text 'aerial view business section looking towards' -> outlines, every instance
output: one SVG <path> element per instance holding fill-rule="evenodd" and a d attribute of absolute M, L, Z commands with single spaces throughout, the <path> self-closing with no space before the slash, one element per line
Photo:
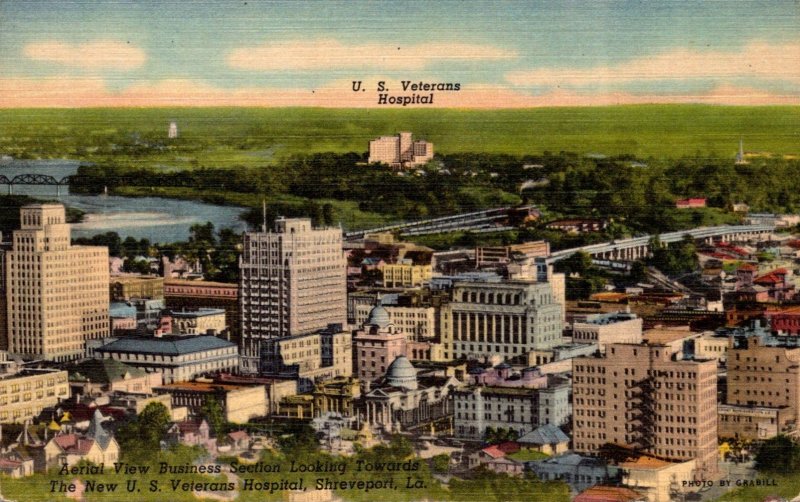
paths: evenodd
<path fill-rule="evenodd" d="M 615 2 L 283 2 L 37 2 L 0 2 L 0 501 L 31 501 L 504 501 L 652 502 L 800 500 L 800 12 L 795 1 L 638 4 Z"/>

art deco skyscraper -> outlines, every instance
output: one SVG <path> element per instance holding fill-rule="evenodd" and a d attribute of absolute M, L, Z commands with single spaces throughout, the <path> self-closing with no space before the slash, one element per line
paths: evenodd
<path fill-rule="evenodd" d="M 243 241 L 243 251 L 240 261 L 240 295 L 242 322 L 242 372 L 253 373 L 258 372 L 261 340 L 312 333 L 334 323 L 344 324 L 346 317 L 346 263 L 342 247 L 342 231 L 338 228 L 313 229 L 309 219 L 291 219 L 279 218 L 275 223 L 275 232 L 246 232 Z"/>
<path fill-rule="evenodd" d="M 40 359 L 64 361 L 82 357 L 86 340 L 107 336 L 109 328 L 109 293 L 108 248 L 93 246 L 72 246 L 70 240 L 70 225 L 66 223 L 64 206 L 59 204 L 38 204 L 21 207 L 21 229 L 13 232 L 12 249 L 5 253 L 5 285 L 7 309 L 7 331 L 9 351 L 26 359 Z"/>

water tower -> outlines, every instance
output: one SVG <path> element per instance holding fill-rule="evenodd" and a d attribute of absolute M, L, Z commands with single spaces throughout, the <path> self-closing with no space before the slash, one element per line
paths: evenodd
<path fill-rule="evenodd" d="M 171 120 L 169 125 L 168 132 L 168 138 L 170 139 L 174 139 L 178 138 L 178 130 L 177 123 L 175 120 Z"/>

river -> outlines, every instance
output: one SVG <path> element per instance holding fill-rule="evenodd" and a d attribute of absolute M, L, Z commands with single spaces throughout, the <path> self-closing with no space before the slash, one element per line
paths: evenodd
<path fill-rule="evenodd" d="M 230 228 L 237 232 L 246 231 L 246 224 L 238 217 L 245 212 L 245 208 L 207 204 L 193 201 L 150 197 L 134 198 L 130 197 L 75 195 L 67 193 L 66 187 L 60 187 L 60 195 L 57 186 L 13 185 L 13 193 L 30 196 L 45 200 L 56 200 L 86 213 L 83 222 L 72 226 L 72 238 L 89 236 L 114 230 L 122 237 L 146 238 L 154 242 L 170 242 L 188 240 L 190 226 L 195 223 L 212 222 L 216 229 Z M 40 174 L 52 176 L 58 180 L 75 173 L 80 162 L 69 160 L 26 160 L 2 158 L 0 162 L 0 174 L 10 179 L 19 174 Z M 0 193 L 7 193 L 8 185 L 0 185 Z"/>

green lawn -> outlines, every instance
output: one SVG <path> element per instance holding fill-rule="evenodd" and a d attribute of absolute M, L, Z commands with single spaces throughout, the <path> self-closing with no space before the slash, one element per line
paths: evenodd
<path fill-rule="evenodd" d="M 508 458 L 519 462 L 532 461 L 542 460 L 550 457 L 547 454 L 533 450 L 520 450 L 520 451 L 506 456 L 509 457 Z"/>
<path fill-rule="evenodd" d="M 564 151 L 609 155 L 630 154 L 640 157 L 675 158 L 700 152 L 732 159 L 742 137 L 746 150 L 782 154 L 800 154 L 800 107 L 743 107 L 696 105 L 632 105 L 623 106 L 505 110 L 407 109 L 225 108 L 34 109 L 0 110 L 0 154 L 55 158 L 64 157 L 91 160 L 110 160 L 180 169 L 197 165 L 234 166 L 238 165 L 263 166 L 297 152 L 366 152 L 369 139 L 403 130 L 413 131 L 415 136 L 433 142 L 438 153 L 480 152 L 522 155 Z M 172 142 L 166 139 L 168 121 L 177 120 L 181 136 Z"/>
<path fill-rule="evenodd" d="M 767 496 L 776 496 L 791 500 L 800 494 L 800 473 L 788 476 L 768 474 L 760 476 L 761 479 L 774 480 L 777 486 L 749 487 L 751 486 L 737 488 L 725 494 L 717 500 L 721 502 L 747 502 L 764 500 Z"/>

